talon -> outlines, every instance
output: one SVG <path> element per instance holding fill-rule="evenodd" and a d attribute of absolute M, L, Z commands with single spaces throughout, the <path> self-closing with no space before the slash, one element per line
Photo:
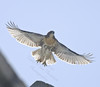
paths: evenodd
<path fill-rule="evenodd" d="M 40 62 L 36 60 L 37 63 Z"/>
<path fill-rule="evenodd" d="M 41 63 L 45 66 L 47 66 L 46 62 Z"/>

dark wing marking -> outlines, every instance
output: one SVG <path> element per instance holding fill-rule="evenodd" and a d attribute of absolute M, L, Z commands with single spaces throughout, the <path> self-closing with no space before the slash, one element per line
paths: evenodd
<path fill-rule="evenodd" d="M 44 35 L 39 34 L 31 32 L 26 31 L 19 29 L 17 25 L 16 25 L 12 22 L 8 22 L 8 24 L 6 24 L 6 25 L 8 29 L 8 30 L 13 37 L 16 38 L 17 41 L 25 45 L 31 46 L 32 47 L 36 47 L 41 46 L 41 41 L 44 37 Z"/>
<path fill-rule="evenodd" d="M 92 62 L 93 61 L 88 59 L 93 57 L 91 57 L 92 55 L 93 54 L 81 55 L 71 50 L 59 42 L 57 42 L 57 46 L 55 48 L 54 53 L 61 59 L 69 63 L 74 64 L 87 64 Z"/>

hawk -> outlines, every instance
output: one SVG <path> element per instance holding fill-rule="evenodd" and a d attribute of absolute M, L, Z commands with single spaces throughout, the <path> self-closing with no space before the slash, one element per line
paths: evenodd
<path fill-rule="evenodd" d="M 92 60 L 90 59 L 92 55 L 93 54 L 88 53 L 90 54 L 82 55 L 77 53 L 71 50 L 67 47 L 61 43 L 56 39 L 54 35 L 54 31 L 50 31 L 45 35 L 40 34 L 32 32 L 30 32 L 22 30 L 16 25 L 15 24 L 14 22 L 8 22 L 8 24 L 6 24 L 6 25 L 8 29 L 8 30 L 13 37 L 16 38 L 17 41 L 25 45 L 32 47 L 41 47 L 35 51 L 32 52 L 32 55 L 37 62 L 39 62 L 45 66 L 51 64 L 53 64 L 57 61 L 54 58 L 53 53 L 61 59 L 69 63 L 74 64 L 87 64 L 92 62 Z"/>

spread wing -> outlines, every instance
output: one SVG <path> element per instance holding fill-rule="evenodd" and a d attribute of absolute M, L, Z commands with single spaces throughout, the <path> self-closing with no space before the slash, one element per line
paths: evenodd
<path fill-rule="evenodd" d="M 8 30 L 13 37 L 16 38 L 17 41 L 25 45 L 31 46 L 32 47 L 36 47 L 41 46 L 41 41 L 44 37 L 44 35 L 39 34 L 31 32 L 26 31 L 19 29 L 17 25 L 16 25 L 12 22 L 8 22 L 8 24 L 6 25 L 8 29 Z"/>
<path fill-rule="evenodd" d="M 91 54 L 83 55 L 77 54 L 77 53 L 72 51 L 68 48 L 59 42 L 58 42 L 56 47 L 54 51 L 55 54 L 61 59 L 69 63 L 74 64 L 87 64 L 92 62 L 93 61 L 88 59 L 91 58 L 93 57 L 89 57 L 93 55 Z"/>

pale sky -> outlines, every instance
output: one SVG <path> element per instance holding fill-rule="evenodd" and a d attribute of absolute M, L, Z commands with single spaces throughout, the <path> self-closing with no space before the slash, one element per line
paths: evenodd
<path fill-rule="evenodd" d="M 16 72 L 21 79 L 26 83 L 27 87 L 28 87 L 37 80 L 40 80 L 45 82 L 51 84 L 56 87 L 100 87 L 100 57 L 99 59 L 100 51 L 100 4 L 100 0 L 1 0 L 0 3 L 0 48 L 6 56 L 10 64 Z M 35 32 L 43 34 L 46 34 L 48 31 L 53 30 L 55 31 L 55 35 L 58 40 L 72 50 L 80 54 L 87 53 L 93 53 L 94 61 L 93 63 L 86 65 L 72 65 L 65 62 L 64 62 L 55 56 L 55 58 L 57 62 L 55 64 L 45 67 L 35 61 L 33 57 L 31 56 L 31 52 L 37 49 L 38 48 L 34 48 L 28 47 L 19 43 L 13 38 L 11 36 L 7 30 L 5 24 L 10 21 L 15 22 L 19 27 L 20 28 L 27 31 Z"/>

